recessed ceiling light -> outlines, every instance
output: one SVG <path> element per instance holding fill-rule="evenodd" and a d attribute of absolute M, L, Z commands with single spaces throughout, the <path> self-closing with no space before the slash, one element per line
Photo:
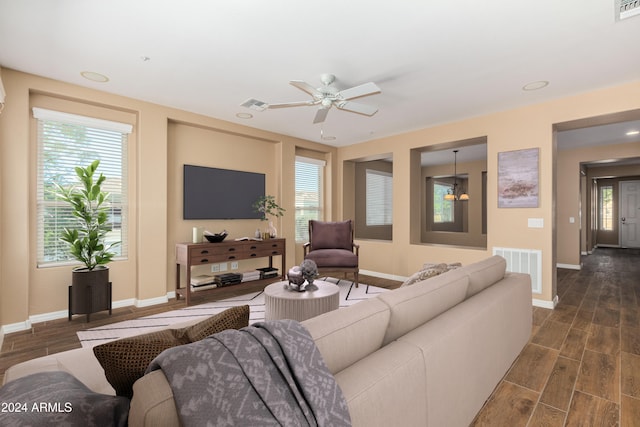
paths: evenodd
<path fill-rule="evenodd" d="M 241 112 L 240 113 L 236 113 L 236 117 L 243 119 L 249 119 L 253 118 L 253 115 L 249 113 Z"/>
<path fill-rule="evenodd" d="M 522 88 L 522 90 L 527 91 L 532 91 L 541 89 L 549 85 L 549 81 L 537 81 L 526 84 Z"/>
<path fill-rule="evenodd" d="M 89 80 L 96 82 L 104 83 L 109 81 L 108 77 L 102 74 L 96 72 L 88 71 L 84 71 L 80 73 L 83 77 Z"/>
<path fill-rule="evenodd" d="M 332 141 L 336 140 L 336 137 L 334 136 L 322 136 L 321 139 L 325 141 Z"/>
<path fill-rule="evenodd" d="M 640 131 L 638 130 L 632 130 L 634 131 L 630 131 L 625 134 L 628 136 L 632 136 L 640 134 Z"/>

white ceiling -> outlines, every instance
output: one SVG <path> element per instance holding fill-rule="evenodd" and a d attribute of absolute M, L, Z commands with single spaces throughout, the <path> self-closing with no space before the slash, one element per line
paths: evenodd
<path fill-rule="evenodd" d="M 540 0 L 526 3 L 501 0 L 418 1 L 328 0 L 319 3 L 290 0 L 55 0 L 0 0 L 0 66 L 169 106 L 304 139 L 342 146 L 439 124 L 634 81 L 640 79 L 640 55 L 636 44 L 640 37 L 640 16 L 616 22 L 613 0 Z M 250 97 L 271 103 L 307 100 L 309 95 L 288 84 L 288 80 L 303 80 L 319 86 L 321 73 L 334 73 L 340 89 L 372 81 L 381 88 L 382 93 L 357 100 L 380 108 L 372 118 L 332 108 L 324 125 L 312 125 L 316 107 L 307 106 L 258 112 L 239 106 Z M 92 82 L 81 77 L 81 71 L 97 72 L 110 77 L 107 83 Z M 538 91 L 522 91 L 524 84 L 543 80 L 550 84 Z M 239 119 L 235 113 L 253 113 L 253 119 Z M 336 136 L 335 141 L 320 141 L 321 129 L 325 136 Z"/>

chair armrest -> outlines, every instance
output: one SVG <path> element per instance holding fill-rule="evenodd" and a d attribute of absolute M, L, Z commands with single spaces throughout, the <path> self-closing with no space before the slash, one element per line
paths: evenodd
<path fill-rule="evenodd" d="M 309 253 L 311 244 L 311 242 L 307 242 L 303 244 L 303 249 L 305 257 L 308 253 Z"/>
<path fill-rule="evenodd" d="M 354 251 L 357 256 L 359 256 L 359 244 L 353 243 L 352 243 Z"/>

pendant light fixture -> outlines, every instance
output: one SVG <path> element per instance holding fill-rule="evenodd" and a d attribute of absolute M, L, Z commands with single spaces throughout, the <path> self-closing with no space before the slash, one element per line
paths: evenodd
<path fill-rule="evenodd" d="M 453 150 L 454 154 L 454 182 L 453 189 L 449 189 L 447 193 L 444 196 L 444 200 L 450 201 L 454 201 L 458 200 L 463 201 L 469 201 L 469 195 L 464 192 L 458 196 L 457 181 L 457 154 L 458 150 Z"/>

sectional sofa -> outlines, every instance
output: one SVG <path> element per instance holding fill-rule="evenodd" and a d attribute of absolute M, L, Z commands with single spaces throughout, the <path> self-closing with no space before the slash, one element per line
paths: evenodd
<path fill-rule="evenodd" d="M 327 366 L 339 385 L 347 402 L 352 426 L 468 426 L 528 341 L 532 326 L 532 305 L 531 284 L 529 275 L 505 272 L 506 264 L 503 258 L 495 256 L 383 294 L 350 307 L 334 311 L 302 322 L 310 333 Z M 163 372 L 158 369 L 135 381 L 128 417 L 129 426 L 167 426 L 180 425 L 171 389 Z M 77 349 L 25 362 L 10 368 L 5 375 L 5 382 L 39 371 L 64 370 L 71 373 L 93 391 L 106 394 L 115 394 L 91 349 Z"/>

